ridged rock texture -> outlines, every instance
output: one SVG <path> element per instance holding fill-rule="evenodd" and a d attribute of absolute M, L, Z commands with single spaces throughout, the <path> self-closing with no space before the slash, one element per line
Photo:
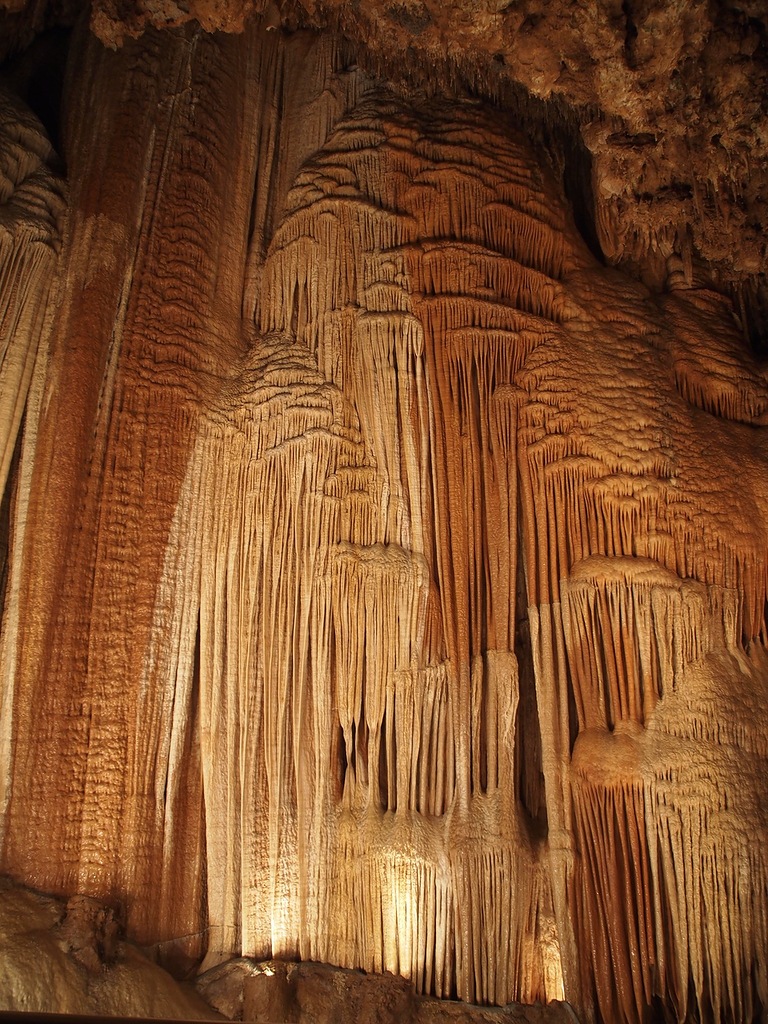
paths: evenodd
<path fill-rule="evenodd" d="M 2 870 L 39 890 L 122 902 L 130 937 L 163 955 L 214 965 L 233 956 L 311 960 L 403 975 L 422 993 L 490 1004 L 566 998 L 587 1021 L 754 1021 L 768 1008 L 768 624 L 768 384 L 724 299 L 670 251 L 662 294 L 601 264 L 577 231 L 557 162 L 530 142 L 513 115 L 465 94 L 437 97 L 389 86 L 359 68 L 354 47 L 337 35 L 278 31 L 268 18 L 228 37 L 185 26 L 106 49 L 81 26 L 71 48 L 59 168 L 32 115 L 9 104 L 0 139 L 0 386 L 9 551 L 2 634 Z"/>

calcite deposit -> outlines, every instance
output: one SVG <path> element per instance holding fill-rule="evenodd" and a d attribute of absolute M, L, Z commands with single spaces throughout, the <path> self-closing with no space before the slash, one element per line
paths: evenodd
<path fill-rule="evenodd" d="M 58 159 L 34 115 L 10 92 L 0 108 L 0 385 L 7 568 L 0 648 L 0 870 L 38 890 L 120 904 L 128 934 L 177 970 L 210 969 L 235 957 L 319 962 L 405 977 L 418 993 L 489 1005 L 567 1000 L 582 1021 L 755 1021 L 768 1012 L 768 431 L 768 379 L 743 318 L 758 311 L 764 243 L 754 239 L 750 266 L 695 247 L 699 221 L 682 221 L 630 254 L 606 206 L 589 225 L 581 149 L 570 151 L 566 117 L 447 76 L 430 87 L 378 69 L 353 33 L 302 28 L 274 7 L 210 33 L 191 23 L 159 31 L 125 16 L 118 50 L 106 49 L 81 19 L 70 41 Z"/>

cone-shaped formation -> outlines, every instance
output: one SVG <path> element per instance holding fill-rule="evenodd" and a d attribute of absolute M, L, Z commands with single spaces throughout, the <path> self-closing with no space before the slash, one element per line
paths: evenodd
<path fill-rule="evenodd" d="M 70 100 L 71 218 L 39 381 L 47 399 L 28 433 L 16 477 L 13 589 L 4 614 L 4 760 L 8 774 L 4 867 L 40 887 L 125 899 L 133 935 L 218 961 L 234 954 L 310 959 L 403 974 L 421 991 L 487 1003 L 563 998 L 607 1021 L 642 1021 L 656 999 L 679 1020 L 750 1019 L 768 1004 L 765 841 L 768 742 L 766 380 L 742 351 L 720 298 L 681 286 L 656 303 L 643 288 L 597 265 L 577 234 L 557 184 L 506 116 L 472 100 L 401 99 L 366 79 L 335 40 L 252 30 L 237 39 L 169 33 L 109 55 L 86 43 Z M 94 87 L 102 92 L 103 123 L 86 128 L 80 117 Z M 32 266 L 21 271 L 26 289 L 42 288 Z"/>

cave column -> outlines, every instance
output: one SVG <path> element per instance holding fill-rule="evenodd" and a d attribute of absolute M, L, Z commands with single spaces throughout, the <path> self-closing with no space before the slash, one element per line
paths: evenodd
<path fill-rule="evenodd" d="M 6 637 L 6 688 L 14 692 L 10 743 L 16 754 L 1 867 L 43 890 L 124 899 L 135 908 L 128 921 L 135 936 L 167 936 L 198 931 L 203 866 L 201 769 L 191 746 L 185 786 L 167 778 L 167 752 L 175 720 L 195 717 L 175 699 L 173 678 L 159 689 L 143 688 L 159 592 L 169 587 L 166 546 L 202 408 L 218 388 L 222 370 L 242 347 L 241 308 L 255 164 L 250 128 L 255 106 L 252 35 L 209 35 L 190 29 L 149 34 L 114 54 L 83 31 L 76 33 L 65 123 L 66 160 L 73 187 L 60 290 L 46 349 L 48 362 L 37 436 L 25 449 L 22 470 L 31 479 L 23 542 L 11 552 L 20 588 Z M 173 861 L 158 865 L 164 848 L 176 851 Z"/>

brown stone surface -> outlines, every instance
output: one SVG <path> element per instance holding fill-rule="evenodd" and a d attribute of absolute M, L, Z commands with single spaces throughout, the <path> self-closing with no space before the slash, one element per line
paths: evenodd
<path fill-rule="evenodd" d="M 537 60 L 518 80 L 551 98 L 564 68 L 547 68 L 545 40 L 578 70 L 566 109 L 525 99 L 494 106 L 482 34 L 523 9 L 400 11 L 388 53 L 360 7 L 338 13 L 367 47 L 335 33 L 279 30 L 277 8 L 236 34 L 153 28 L 112 52 L 80 24 L 69 47 L 58 162 L 32 114 L 9 98 L 0 139 L 0 397 L 8 567 L 0 649 L 0 828 L 2 869 L 32 887 L 69 897 L 70 958 L 87 974 L 115 954 L 115 924 L 99 905 L 122 906 L 127 934 L 180 971 L 211 968 L 236 956 L 326 962 L 408 982 L 361 980 L 392 1013 L 415 992 L 491 1005 L 567 1000 L 585 1020 L 756 1020 L 768 1005 L 768 801 L 768 381 L 728 297 L 712 287 L 719 274 L 756 285 L 763 249 L 727 204 L 759 216 L 762 154 L 753 134 L 754 169 L 723 206 L 707 208 L 706 189 L 663 206 L 664 180 L 652 178 L 649 228 L 631 243 L 650 166 L 638 154 L 668 145 L 651 139 L 665 102 L 626 69 L 667 80 L 729 68 L 704 20 L 625 7 L 611 37 L 604 8 L 549 9 L 519 24 Z M 604 249 L 633 274 L 605 266 L 590 246 L 577 128 L 597 145 L 595 226 Z M 412 39 L 414 59 L 436 61 L 431 90 L 422 70 L 389 82 L 369 72 L 378 52 L 387 67 Z M 707 157 L 689 130 L 675 164 L 699 176 Z M 303 971 L 266 1003 L 291 1014 L 301 1001 Z M 721 228 L 730 217 L 732 252 L 704 252 Z M 158 18 L 149 7 L 134 25 L 127 9 L 112 24 L 118 34 Z M 438 19 L 464 26 L 462 55 L 444 34 Z M 320 1016 L 338 981 L 313 981 Z M 624 153 L 615 191 L 602 187 L 616 153 Z M 667 63 L 643 35 L 649 30 L 675 50 Z M 30 78 L 17 67 L 7 81 L 27 96 Z M 760 41 L 739 74 L 759 74 Z M 732 126 L 742 114 L 712 99 Z M 594 41 L 573 55 L 568 39 Z M 261 998 L 252 979 L 241 998 Z M 618 32 L 623 58 L 609 59 Z"/>
<path fill-rule="evenodd" d="M 0 1011 L 35 1014 L 66 1013 L 77 1017 L 95 1015 L 193 1020 L 222 1020 L 221 1016 L 209 1007 L 190 986 L 182 986 L 134 947 L 118 938 L 113 927 L 115 909 L 75 896 L 68 904 L 10 884 L 7 879 L 0 879 Z"/>
<path fill-rule="evenodd" d="M 440 1000 L 417 995 L 408 981 L 390 974 L 371 975 L 313 963 L 260 962 L 238 959 L 221 965 L 198 978 L 197 988 L 210 1003 L 231 1019 L 268 1024 L 425 1024 L 450 1021 L 454 1024 L 572 1024 L 576 1019 L 572 1010 L 563 1003 L 520 1005 L 497 1008 L 481 1007 L 449 1000 Z"/>

